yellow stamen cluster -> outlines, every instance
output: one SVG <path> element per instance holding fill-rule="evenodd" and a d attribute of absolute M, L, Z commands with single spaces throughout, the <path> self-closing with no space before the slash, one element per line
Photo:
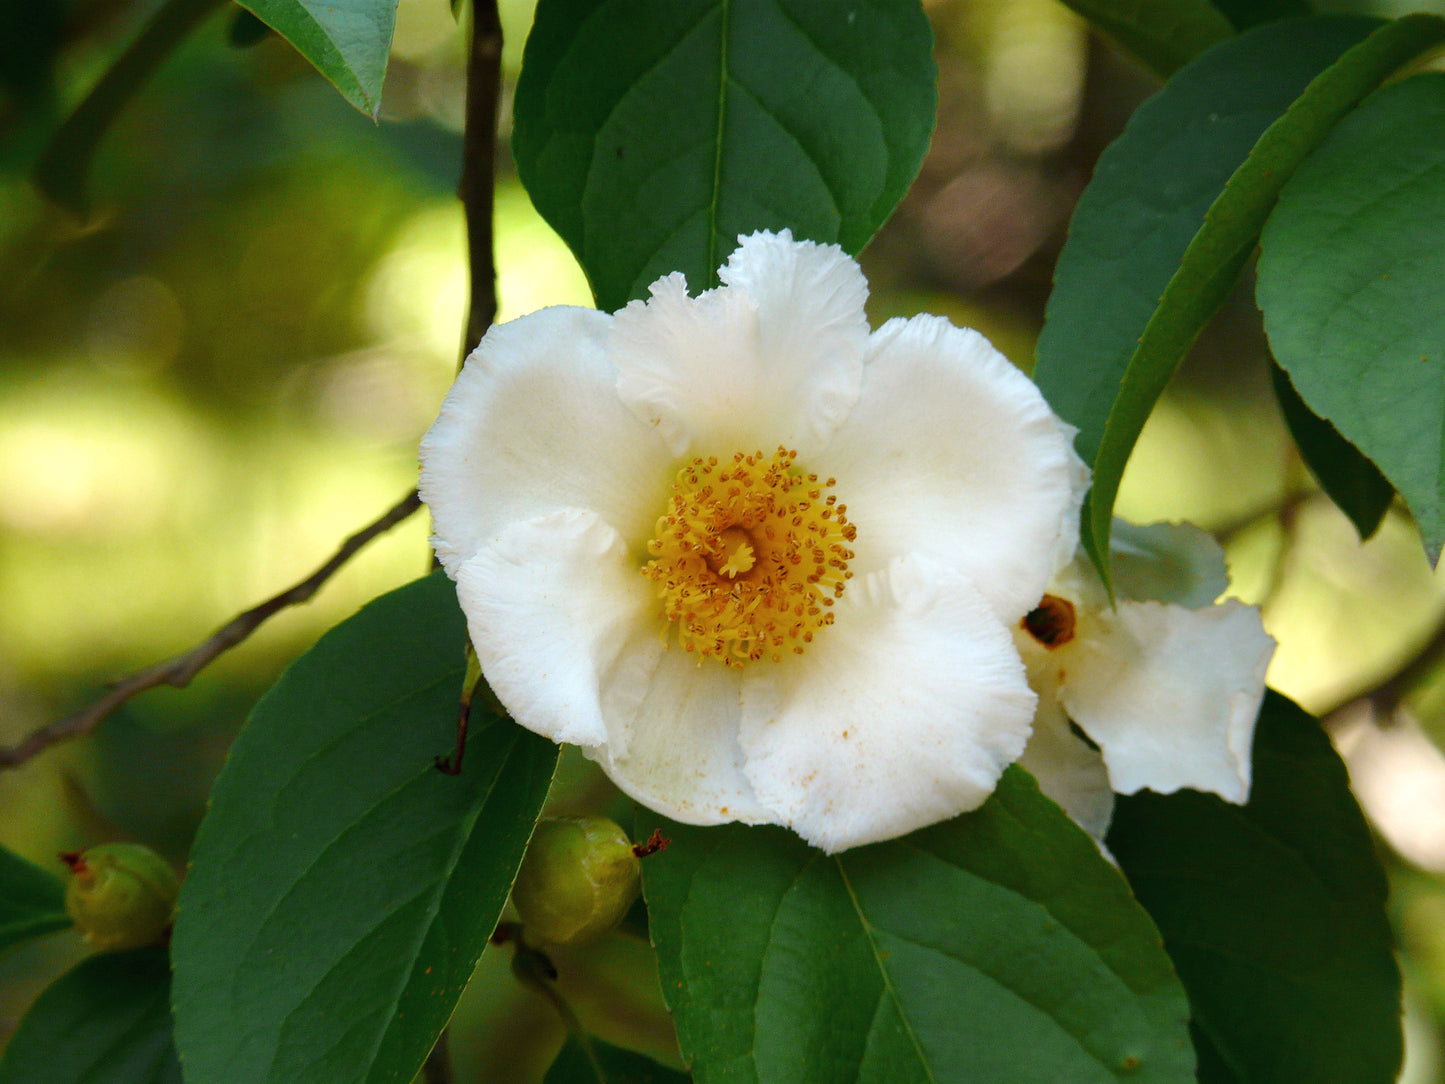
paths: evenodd
<path fill-rule="evenodd" d="M 736 453 L 729 463 L 715 457 L 694 459 L 680 470 L 647 550 L 653 559 L 641 570 L 657 585 L 666 621 L 677 623 L 684 650 L 719 659 L 733 667 L 766 657 L 778 662 L 785 651 L 801 654 L 819 628 L 834 622 L 830 608 L 843 591 L 857 529 L 846 519 L 846 507 L 825 491 L 837 483 L 793 471 L 797 452 L 780 447 L 773 455 Z"/>

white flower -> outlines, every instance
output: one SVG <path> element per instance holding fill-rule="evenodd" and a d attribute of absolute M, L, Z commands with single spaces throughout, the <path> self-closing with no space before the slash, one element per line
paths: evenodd
<path fill-rule="evenodd" d="M 1040 701 L 1032 738 L 1021 760 L 1048 794 L 1100 841 L 1112 817 L 1113 795 L 1147 788 L 1165 794 L 1184 787 L 1213 792 L 1236 804 L 1248 800 L 1253 732 L 1275 643 L 1264 631 L 1257 609 L 1234 600 L 1211 604 L 1228 587 L 1223 553 L 1209 536 L 1189 525 L 1159 524 L 1141 527 L 1115 520 L 1111 550 L 1117 605 L 1111 608 L 1102 584 L 1084 555 L 1057 577 L 1040 606 L 1022 622 L 1015 635 Z"/>
<path fill-rule="evenodd" d="M 485 675 L 501 701 L 524 727 L 582 748 L 629 795 L 678 821 L 781 823 L 828 851 L 893 837 L 980 805 L 1025 745 L 1036 705 L 1012 633 L 1074 546 L 1079 489 L 1069 435 L 1031 383 L 979 335 L 932 316 L 891 321 L 870 335 L 863 310 L 867 287 L 857 264 L 835 247 L 795 242 L 787 231 L 746 236 L 719 274 L 725 285 L 692 298 L 680 273 L 657 280 L 649 297 L 611 316 L 577 308 L 550 308 L 491 330 L 467 363 L 422 445 L 421 491 L 433 514 L 436 551 L 457 589 Z"/>

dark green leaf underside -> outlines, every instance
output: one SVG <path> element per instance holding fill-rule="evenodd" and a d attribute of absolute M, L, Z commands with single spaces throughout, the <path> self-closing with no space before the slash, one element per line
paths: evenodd
<path fill-rule="evenodd" d="M 170 973 L 166 952 L 161 948 L 148 948 L 127 952 L 91 956 L 59 979 L 40 995 L 11 1039 L 0 1062 L 0 1084 L 181 1084 L 182 1074 L 173 1043 L 169 1003 Z"/>
<path fill-rule="evenodd" d="M 916 175 L 932 131 L 936 99 L 930 30 L 917 0 L 871 0 L 847 5 L 785 0 L 541 0 L 527 45 L 516 96 L 513 146 L 520 176 L 537 208 L 571 247 L 589 277 L 599 307 L 609 312 L 646 293 L 647 285 L 667 272 L 682 271 L 695 291 L 717 285 L 717 270 L 734 248 L 739 234 L 790 227 L 796 236 L 859 250 L 891 212 Z"/>
<path fill-rule="evenodd" d="M 1267 695 L 1255 739 L 1253 787 L 1248 805 L 1235 807 L 1211 795 L 1185 791 L 1166 796 L 1145 793 L 1120 799 L 1108 841 L 1143 904 L 1158 924 L 1189 994 L 1201 1044 L 1201 1080 L 1214 1084 L 1246 1084 L 1258 1081 L 1308 1081 L 1312 1084 L 1383 1084 L 1394 1080 L 1401 1061 L 1400 980 L 1384 910 L 1385 884 L 1367 827 L 1349 789 L 1344 767 L 1316 722 L 1285 697 Z"/>
<path fill-rule="evenodd" d="M 1271 364 L 1271 377 L 1282 414 L 1304 460 L 1326 493 L 1351 520 L 1362 540 L 1370 538 L 1378 528 L 1393 498 L 1394 488 L 1375 465 L 1339 434 L 1335 427 L 1311 411 L 1299 397 L 1288 377 L 1276 364 Z"/>
<path fill-rule="evenodd" d="M 895 1084 L 992 1081 L 1045 1082 L 1190 1081 L 1194 1073 L 1182 995 L 1153 927 L 1092 843 L 1016 768 L 982 810 L 896 841 L 826 856 L 782 829 L 691 828 L 641 814 L 638 833 L 662 826 L 673 846 L 644 864 L 644 881 L 664 992 L 677 1022 L 680 1045 L 697 1081 L 787 1084 L 832 1080 Z"/>
<path fill-rule="evenodd" d="M 464 669 L 465 628 L 450 581 L 439 572 L 379 599 L 323 637 L 257 706 L 215 786 L 180 902 L 174 944 L 177 1034 L 190 1084 L 297 1084 L 411 1079 L 449 1016 L 499 915 L 555 764 L 555 746 L 501 719 L 474 716 L 463 772 L 451 778 L 433 768 L 433 755 L 451 750 Z"/>
<path fill-rule="evenodd" d="M 1409 504 L 1433 561 L 1445 542 L 1445 307 L 1441 303 L 1441 286 L 1445 281 L 1445 244 L 1438 225 L 1445 200 L 1445 148 L 1439 136 L 1445 121 L 1445 74 L 1427 73 L 1382 88 L 1344 120 L 1284 188 L 1277 210 L 1264 231 L 1257 292 L 1272 350 L 1305 402 L 1374 462 Z"/>

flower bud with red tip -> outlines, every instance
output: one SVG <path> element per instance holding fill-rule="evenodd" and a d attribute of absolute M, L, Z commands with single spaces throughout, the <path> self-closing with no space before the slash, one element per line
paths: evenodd
<path fill-rule="evenodd" d="M 512 897 L 528 937 L 540 943 L 575 944 L 590 941 L 613 929 L 621 921 L 640 889 L 640 860 L 636 849 L 619 826 L 607 818 L 591 816 L 539 821 L 514 885 Z"/>
<path fill-rule="evenodd" d="M 73 872 L 65 896 L 66 910 L 88 943 L 101 951 L 121 951 L 161 942 L 171 925 L 180 882 L 169 864 L 147 846 L 130 843 L 110 843 L 61 856 Z"/>

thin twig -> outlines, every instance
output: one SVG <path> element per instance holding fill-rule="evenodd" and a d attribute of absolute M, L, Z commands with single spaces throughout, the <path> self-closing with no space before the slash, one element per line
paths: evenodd
<path fill-rule="evenodd" d="M 499 104 L 501 96 L 501 62 L 503 35 L 497 0 L 474 0 L 472 7 L 473 24 L 468 56 L 462 171 L 457 192 L 467 223 L 470 286 L 468 311 L 461 352 L 463 364 L 493 323 L 498 309 L 494 246 L 495 167 Z M 465 750 L 471 701 L 478 691 L 487 687 L 478 670 L 459 709 L 454 754 L 434 760 L 437 768 L 447 775 L 459 775 Z M 469 646 L 469 658 L 476 663 Z"/>
<path fill-rule="evenodd" d="M 502 29 L 496 0 L 477 0 L 473 5 L 473 29 L 467 64 L 466 114 L 464 133 L 462 171 L 458 191 L 467 223 L 470 282 L 469 306 L 462 351 L 463 358 L 475 348 L 495 319 L 497 308 L 496 283 L 493 243 L 493 212 L 498 109 L 501 90 Z"/>
<path fill-rule="evenodd" d="M 131 675 L 111 687 L 110 691 L 83 709 L 63 719 L 39 728 L 14 747 L 0 748 L 0 769 L 17 767 L 55 743 L 88 734 L 111 713 L 138 694 L 162 684 L 182 688 L 219 655 L 243 641 L 262 624 L 280 610 L 307 602 L 362 546 L 415 513 L 422 505 L 415 489 L 375 521 L 346 539 L 330 560 L 301 582 L 232 619 L 191 650 Z"/>
<path fill-rule="evenodd" d="M 481 688 L 486 685 L 478 667 L 476 678 L 464 683 L 463 694 L 458 707 L 454 753 L 448 756 L 437 755 L 434 759 L 434 766 L 444 774 L 452 776 L 459 775 L 462 769 L 472 703 Z M 475 659 L 475 654 L 469 646 L 468 653 L 469 662 Z"/>

